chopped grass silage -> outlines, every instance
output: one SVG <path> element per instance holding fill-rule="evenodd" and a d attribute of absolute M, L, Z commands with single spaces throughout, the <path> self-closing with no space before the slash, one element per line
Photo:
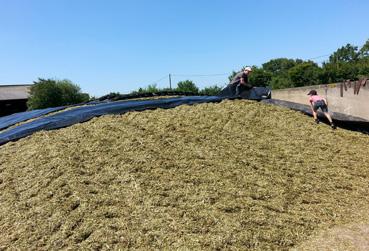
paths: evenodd
<path fill-rule="evenodd" d="M 288 249 L 300 244 L 319 231 L 338 225 L 368 219 L 362 212 L 369 207 L 369 159 L 368 152 L 369 136 L 339 129 L 334 131 L 325 125 L 315 125 L 312 119 L 294 111 L 254 102 L 237 100 L 191 106 L 182 106 L 172 109 L 128 113 L 120 116 L 105 116 L 60 130 L 43 132 L 0 147 L 0 248 L 43 250 L 66 248 L 73 249 L 255 249 L 263 250 Z"/>
<path fill-rule="evenodd" d="M 20 122 L 3 129 L 0 129 L 0 133 L 7 131 L 16 127 L 36 120 L 41 118 L 48 117 L 52 116 L 53 115 L 61 113 L 78 108 L 86 106 L 93 106 L 97 104 L 82 104 L 80 105 L 76 105 L 67 107 L 61 110 L 60 110 L 43 115 L 36 118 L 29 119 L 25 121 Z M 150 100 L 172 98 L 177 97 L 179 96 L 156 96 L 152 97 L 149 97 L 137 98 L 125 100 L 113 101 L 116 102 L 128 102 L 138 100 Z"/>

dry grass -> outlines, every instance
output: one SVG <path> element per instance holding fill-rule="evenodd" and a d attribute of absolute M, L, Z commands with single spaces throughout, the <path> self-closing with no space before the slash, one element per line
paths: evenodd
<path fill-rule="evenodd" d="M 0 147 L 0 249 L 46 250 L 63 248 L 72 249 L 202 249 L 256 250 L 287 249 L 295 247 L 322 230 L 338 225 L 366 220 L 361 210 L 369 207 L 369 158 L 368 153 L 369 137 L 363 134 L 342 130 L 333 131 L 326 125 L 315 125 L 312 119 L 296 112 L 255 102 L 238 100 L 219 103 L 177 107 L 173 109 L 128 113 L 121 116 L 105 116 L 60 130 L 36 133 L 32 136 Z"/>

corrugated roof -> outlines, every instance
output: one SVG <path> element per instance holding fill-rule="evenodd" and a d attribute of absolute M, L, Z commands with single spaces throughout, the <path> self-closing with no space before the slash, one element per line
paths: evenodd
<path fill-rule="evenodd" d="M 31 85 L 0 85 L 0 100 L 13 100 L 24 99 L 28 99 L 29 95 L 29 92 Z"/>

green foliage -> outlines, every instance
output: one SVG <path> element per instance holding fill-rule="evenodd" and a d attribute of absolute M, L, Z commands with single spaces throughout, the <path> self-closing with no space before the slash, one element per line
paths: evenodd
<path fill-rule="evenodd" d="M 136 91 L 132 93 L 154 93 L 159 91 L 161 90 L 157 88 L 156 85 L 157 84 L 151 84 L 153 85 L 149 85 L 145 88 L 140 88 Z"/>
<path fill-rule="evenodd" d="M 67 105 L 75 104 L 85 102 L 89 100 L 89 95 L 85 93 L 81 93 L 80 87 L 68 80 L 64 80 L 42 79 L 41 78 L 37 81 L 35 81 L 30 90 L 30 96 L 27 103 L 29 110 L 38 109 Z"/>
<path fill-rule="evenodd" d="M 369 77 L 369 56 L 368 56 L 364 58 L 357 63 L 358 74 L 358 78 Z"/>
<path fill-rule="evenodd" d="M 222 88 L 216 85 L 210 86 L 200 90 L 193 81 L 189 80 L 184 80 L 186 81 L 181 81 L 177 83 L 177 88 L 174 89 L 174 91 L 185 92 L 190 92 L 196 94 L 207 95 L 211 96 L 216 95 L 222 90 Z M 165 88 L 159 89 L 158 87 L 157 89 L 155 85 L 149 85 L 148 87 L 144 88 L 140 88 L 136 91 L 131 92 L 131 94 L 144 93 L 162 92 L 169 91 L 173 91 L 173 90 L 169 88 Z"/>
<path fill-rule="evenodd" d="M 59 81 L 56 81 L 57 84 L 59 89 L 61 90 L 62 96 L 61 98 L 63 105 L 68 105 L 77 104 L 83 102 L 89 101 L 90 98 L 88 94 L 84 93 L 81 93 L 81 90 L 79 86 L 73 83 L 69 80 L 63 80 Z"/>
<path fill-rule="evenodd" d="M 282 58 L 278 58 L 268 61 L 268 62 L 263 64 L 262 67 L 265 71 L 269 72 L 274 75 L 278 75 L 286 73 L 287 71 L 296 65 L 302 63 L 303 61 L 299 59 L 294 60 L 292 59 Z"/>
<path fill-rule="evenodd" d="M 309 85 L 315 85 L 320 83 L 320 75 L 322 74 L 321 70 L 318 65 L 310 61 L 311 62 L 306 62 L 299 64 L 296 65 L 290 69 L 289 68 L 288 74 L 291 81 L 294 85 L 295 87 L 299 87 Z"/>
<path fill-rule="evenodd" d="M 269 86 L 271 82 L 273 74 L 267 71 L 262 68 L 258 68 L 255 66 L 254 65 L 253 70 L 249 77 L 249 83 L 253 86 L 261 86 L 266 87 L 264 86 Z"/>
<path fill-rule="evenodd" d="M 216 85 L 212 85 L 214 86 L 206 87 L 198 92 L 202 95 L 214 96 L 217 95 L 222 89 L 222 88 Z"/>
<path fill-rule="evenodd" d="M 369 38 L 364 45 L 362 47 L 359 52 L 359 57 L 362 58 L 369 57 Z"/>
<path fill-rule="evenodd" d="M 153 92 L 158 92 L 159 90 L 156 85 L 157 84 L 151 84 L 153 85 L 148 85 L 147 90 L 146 88 L 146 92 L 155 93 Z"/>
<path fill-rule="evenodd" d="M 347 45 L 340 48 L 329 57 L 329 63 L 333 63 L 350 62 L 356 61 L 358 58 L 359 57 L 358 48 L 357 46 L 352 46 L 351 44 L 347 44 Z"/>
<path fill-rule="evenodd" d="M 189 92 L 195 93 L 195 94 L 199 93 L 199 89 L 198 88 L 195 84 L 195 83 L 190 80 L 184 80 L 186 81 L 181 81 L 177 83 L 177 86 L 176 91 Z"/>
<path fill-rule="evenodd" d="M 270 87 L 273 89 L 278 89 L 289 88 L 294 87 L 294 86 L 291 80 L 288 76 L 287 74 L 283 75 L 277 76 L 272 77 L 270 84 Z"/>
<path fill-rule="evenodd" d="M 357 79 L 358 72 L 359 70 L 356 65 L 355 63 L 351 63 L 339 62 L 340 63 L 332 64 L 328 64 L 324 65 L 323 70 L 323 74 L 325 75 L 323 78 L 323 83 L 336 82 L 338 82 L 350 79 L 352 80 Z M 328 81 L 326 81 L 327 77 L 325 76 L 328 76 Z"/>

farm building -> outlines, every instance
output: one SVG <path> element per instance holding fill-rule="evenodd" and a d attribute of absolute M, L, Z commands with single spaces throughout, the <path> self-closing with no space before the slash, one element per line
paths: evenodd
<path fill-rule="evenodd" d="M 27 103 L 26 105 L 29 95 L 30 85 L 0 85 L 0 117 L 19 112 L 22 112 L 27 110 Z"/>

